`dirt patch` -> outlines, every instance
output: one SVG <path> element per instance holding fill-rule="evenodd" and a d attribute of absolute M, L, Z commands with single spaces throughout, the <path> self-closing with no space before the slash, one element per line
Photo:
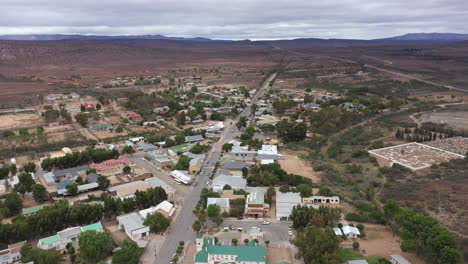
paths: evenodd
<path fill-rule="evenodd" d="M 35 127 L 40 126 L 44 124 L 44 121 L 37 114 L 33 113 L 19 113 L 17 114 L 13 114 L 1 115 L 0 118 L 1 122 L 0 123 L 0 130 L 4 130 L 8 129 L 8 130 L 25 127 Z"/>
<path fill-rule="evenodd" d="M 310 179 L 314 182 L 320 182 L 320 177 L 307 162 L 298 157 L 302 154 L 306 154 L 304 152 L 292 151 L 287 152 L 280 153 L 284 156 L 285 160 L 280 160 L 280 165 L 286 172 L 303 176 Z"/>
<path fill-rule="evenodd" d="M 278 263 L 281 261 L 287 261 L 288 263 L 292 263 L 290 249 L 286 247 L 287 248 L 282 247 L 282 248 L 270 246 L 270 247 L 267 248 L 267 263 Z"/>
<path fill-rule="evenodd" d="M 414 264 L 424 264 L 424 261 L 418 257 L 414 253 L 410 253 L 402 252 L 400 248 L 400 243 L 401 239 L 390 231 L 384 226 L 376 225 L 366 225 L 366 230 L 367 238 L 359 240 L 361 254 L 364 249 L 366 257 L 379 256 L 383 256 L 387 257 L 393 254 L 399 254 L 403 256 Z"/>
<path fill-rule="evenodd" d="M 445 124 L 456 129 L 467 130 L 468 128 L 468 116 L 466 111 L 445 111 L 443 112 L 427 113 L 423 113 L 418 119 L 422 122 L 430 122 L 438 124 Z"/>

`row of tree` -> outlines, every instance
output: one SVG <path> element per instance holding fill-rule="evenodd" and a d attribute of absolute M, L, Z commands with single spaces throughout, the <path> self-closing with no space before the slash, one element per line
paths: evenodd
<path fill-rule="evenodd" d="M 50 157 L 45 159 L 41 162 L 41 167 L 45 170 L 50 171 L 53 169 L 59 169 L 70 168 L 78 166 L 92 162 L 98 163 L 106 160 L 118 158 L 120 153 L 115 149 L 110 150 L 102 149 L 93 149 L 92 147 L 88 147 L 85 151 L 79 152 L 75 152 L 71 154 L 67 154 L 63 157 L 51 158 Z"/>
<path fill-rule="evenodd" d="M 280 164 L 276 163 L 271 164 L 263 165 L 251 169 L 247 178 L 247 182 L 252 185 L 274 186 L 281 185 L 288 185 L 295 186 L 301 184 L 312 184 L 311 180 L 300 175 L 290 174 L 281 168 Z"/>

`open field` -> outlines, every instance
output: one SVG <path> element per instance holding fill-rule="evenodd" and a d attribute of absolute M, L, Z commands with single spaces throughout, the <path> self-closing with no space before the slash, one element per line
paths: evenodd
<path fill-rule="evenodd" d="M 320 179 L 319 175 L 315 172 L 311 166 L 307 164 L 304 160 L 300 159 L 299 155 L 302 153 L 298 152 L 295 152 L 289 151 L 285 153 L 283 152 L 280 153 L 284 155 L 285 160 L 280 160 L 279 162 L 281 166 L 286 172 L 295 174 L 303 176 L 310 179 L 314 182 L 318 182 L 321 180 Z"/>
<path fill-rule="evenodd" d="M 35 127 L 39 126 L 44 125 L 44 121 L 37 114 L 33 113 L 17 113 L 19 114 L 14 114 L 0 115 L 0 130 L 8 130 L 25 127 Z"/>
<path fill-rule="evenodd" d="M 464 111 L 445 111 L 443 112 L 439 112 L 423 113 L 417 118 L 422 122 L 429 122 L 437 124 L 446 124 L 451 127 L 455 129 L 468 130 L 468 112 Z"/>

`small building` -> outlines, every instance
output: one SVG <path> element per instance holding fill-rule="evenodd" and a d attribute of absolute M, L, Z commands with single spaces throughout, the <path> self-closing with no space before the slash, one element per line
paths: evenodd
<path fill-rule="evenodd" d="M 240 147 L 234 146 L 230 152 L 225 154 L 226 156 L 235 160 L 236 161 L 252 161 L 256 158 L 257 154 L 257 151 L 249 151 L 247 147 Z"/>
<path fill-rule="evenodd" d="M 113 128 L 112 124 L 108 124 L 98 123 L 99 124 L 94 124 L 89 127 L 89 129 L 91 132 L 104 131 L 112 130 Z"/>
<path fill-rule="evenodd" d="M 395 255 L 391 255 L 391 259 L 390 261 L 394 264 L 411 264 L 411 262 L 407 260 L 407 259 L 402 256 L 398 254 L 393 254 Z"/>
<path fill-rule="evenodd" d="M 222 212 L 226 212 L 229 213 L 230 207 L 230 202 L 228 198 L 208 198 L 207 201 L 207 207 L 210 205 L 214 204 L 218 205 L 221 209 Z"/>
<path fill-rule="evenodd" d="M 189 167 L 189 173 L 194 174 L 198 173 L 199 172 L 201 168 L 203 163 L 203 159 L 198 157 L 190 160 Z"/>
<path fill-rule="evenodd" d="M 35 214 L 42 209 L 48 205 L 43 204 L 32 207 L 22 209 L 22 215 L 25 216 L 29 216 Z"/>
<path fill-rule="evenodd" d="M 309 109 L 313 111 L 318 111 L 320 110 L 320 106 L 318 104 L 314 103 L 308 103 L 304 105 L 305 109 Z"/>
<path fill-rule="evenodd" d="M 266 247 L 259 247 L 254 241 L 250 241 L 248 245 L 243 246 L 225 245 L 215 245 L 214 238 L 200 238 L 202 237 L 196 239 L 196 244 L 197 252 L 195 256 L 195 264 L 219 264 L 223 263 L 236 264 L 266 264 L 266 259 L 267 251 Z"/>
<path fill-rule="evenodd" d="M 78 240 L 78 236 L 83 232 L 93 230 L 97 232 L 103 232 L 104 230 L 101 223 L 99 222 L 81 227 L 80 226 L 72 227 L 60 231 L 55 235 L 40 239 L 38 242 L 37 247 L 45 250 L 54 248 L 58 250 L 65 249 L 67 244 Z"/>
<path fill-rule="evenodd" d="M 261 218 L 264 217 L 264 213 L 266 208 L 264 201 L 265 190 L 259 188 L 255 188 L 252 192 L 247 195 L 247 197 L 244 216 L 247 217 Z"/>
<path fill-rule="evenodd" d="M 350 260 L 349 259 L 348 264 L 369 264 L 366 260 L 362 259 L 360 260 Z"/>
<path fill-rule="evenodd" d="M 154 145 L 149 143 L 140 143 L 138 144 L 137 145 L 137 150 L 140 151 L 146 152 L 151 151 L 157 150 L 155 149 L 158 148 Z"/>
<path fill-rule="evenodd" d="M 98 187 L 99 189 L 99 184 L 96 182 L 92 183 L 90 183 L 86 184 L 78 185 L 78 192 L 81 193 L 86 192 L 97 189 Z"/>
<path fill-rule="evenodd" d="M 218 176 L 213 179 L 211 187 L 212 187 L 213 191 L 221 193 L 222 192 L 225 185 L 229 185 L 234 190 L 242 190 L 246 188 L 247 182 L 244 178 L 240 176 L 236 176 L 226 175 L 223 174 Z"/>
<path fill-rule="evenodd" d="M 351 226 L 347 225 L 342 227 L 343 235 L 350 239 L 356 239 L 360 234 L 360 232 L 358 228 Z"/>
<path fill-rule="evenodd" d="M 278 191 L 276 193 L 276 220 L 286 221 L 291 219 L 289 219 L 289 218 L 294 207 L 295 206 L 300 205 L 302 201 L 299 193 L 291 192 L 287 192 L 285 193 Z"/>
<path fill-rule="evenodd" d="M 338 227 L 334 227 L 333 230 L 336 236 L 343 236 L 343 234 L 340 228 Z"/>
<path fill-rule="evenodd" d="M 203 141 L 204 139 L 202 135 L 195 135 L 193 136 L 186 136 L 185 138 L 185 142 L 189 143 L 193 143 Z"/>
<path fill-rule="evenodd" d="M 101 172 L 106 172 L 120 170 L 124 167 L 132 164 L 131 160 L 127 157 L 122 157 L 118 159 L 112 159 L 104 161 L 100 163 L 92 163 L 88 166 L 92 169 L 96 169 L 96 171 Z"/>
<path fill-rule="evenodd" d="M 128 214 L 122 215 L 117 217 L 118 224 L 118 228 L 124 230 L 128 237 L 137 243 L 140 248 L 145 248 L 148 242 L 146 238 L 150 233 L 150 227 L 143 225 L 144 219 L 136 212 Z"/>
<path fill-rule="evenodd" d="M 186 144 L 181 144 L 183 145 L 179 145 L 171 147 L 168 150 L 168 154 L 174 157 L 178 155 L 178 153 L 182 153 L 188 151 L 190 148 L 190 146 Z"/>
<path fill-rule="evenodd" d="M 156 150 L 152 151 L 150 151 L 145 154 L 145 158 L 153 164 L 159 168 L 164 169 L 171 169 L 174 164 L 173 160 L 168 156 L 160 151 Z"/>
<path fill-rule="evenodd" d="M 171 172 L 170 175 L 177 181 L 187 185 L 191 184 L 192 180 L 193 180 L 188 171 L 179 170 L 175 170 Z"/>
<path fill-rule="evenodd" d="M 164 189 L 168 197 L 173 197 L 175 194 L 175 189 L 170 186 L 163 181 L 155 177 L 151 177 L 146 179 L 145 178 L 145 182 L 152 188 L 160 187 Z"/>
<path fill-rule="evenodd" d="M 21 249 L 23 245 L 27 243 L 28 242 L 24 241 L 10 245 L 8 245 L 8 249 L 0 250 L 0 263 L 2 264 L 6 264 L 17 263 L 20 261 L 21 257 Z"/>
<path fill-rule="evenodd" d="M 96 183 L 99 177 L 99 175 L 93 172 L 92 172 L 88 174 L 87 173 L 86 180 L 90 183 Z"/>
<path fill-rule="evenodd" d="M 341 199 L 337 196 L 329 196 L 331 197 L 323 196 L 313 196 L 309 197 L 306 197 L 302 198 L 302 202 L 309 204 L 321 203 L 324 204 L 330 203 L 331 204 L 339 204 L 340 200 Z"/>
<path fill-rule="evenodd" d="M 258 228 L 256 227 L 252 227 L 249 231 L 249 236 L 251 240 L 255 240 L 254 239 L 258 240 L 262 240 L 264 236 L 262 231 Z"/>

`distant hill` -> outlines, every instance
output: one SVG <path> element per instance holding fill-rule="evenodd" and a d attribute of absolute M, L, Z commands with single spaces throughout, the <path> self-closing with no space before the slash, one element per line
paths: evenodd
<path fill-rule="evenodd" d="M 468 34 L 448 33 L 411 33 L 400 36 L 390 37 L 391 38 L 376 39 L 376 41 L 435 41 L 433 42 L 440 41 L 461 41 L 468 40 Z"/>
<path fill-rule="evenodd" d="M 121 35 L 115 36 L 93 35 L 85 35 L 77 34 L 73 35 L 57 34 L 30 34 L 26 35 L 0 35 L 0 40 L 9 40 L 32 41 L 42 41 L 57 40 L 80 39 L 102 40 L 123 39 L 136 39 L 159 40 L 178 40 L 201 41 L 213 41 L 212 39 L 200 37 L 191 38 L 175 37 L 169 37 L 161 35 Z"/>

